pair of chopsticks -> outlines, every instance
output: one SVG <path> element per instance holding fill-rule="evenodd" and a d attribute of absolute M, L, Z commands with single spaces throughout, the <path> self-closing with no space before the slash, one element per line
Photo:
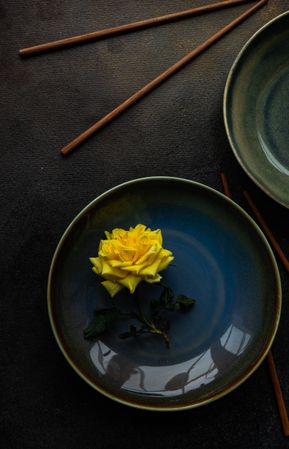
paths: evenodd
<path fill-rule="evenodd" d="M 233 29 L 266 4 L 269 0 L 259 0 L 255 5 L 251 7 L 195 48 L 131 96 L 77 137 L 61 149 L 61 154 L 65 156 L 94 134 L 113 120 L 130 107 L 195 58 Z M 191 16 L 202 14 L 221 9 L 239 5 L 254 1 L 252 0 L 227 0 L 183 11 L 119 26 L 69 38 L 59 40 L 19 50 L 20 56 L 28 56 L 46 51 L 52 50 L 97 39 L 111 36 L 125 32 L 141 29 L 148 27 Z"/>
<path fill-rule="evenodd" d="M 273 356 L 270 350 L 267 356 L 268 367 L 271 379 L 274 390 L 281 421 L 283 430 L 284 436 L 289 437 L 289 421 L 288 417 L 284 398 L 281 387 L 276 368 Z M 263 217 L 259 211 L 249 193 L 245 191 L 243 193 L 246 200 L 261 227 L 284 266 L 289 274 L 289 261 L 285 254 L 281 248 L 269 227 L 266 223 Z M 227 197 L 232 198 L 232 196 L 228 184 L 227 176 L 223 173 L 221 173 L 221 180 L 223 188 L 224 193 Z"/>

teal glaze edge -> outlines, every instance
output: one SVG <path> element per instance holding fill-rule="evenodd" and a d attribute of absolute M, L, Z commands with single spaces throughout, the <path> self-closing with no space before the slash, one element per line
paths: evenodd
<path fill-rule="evenodd" d="M 235 75 L 236 68 L 240 60 L 247 49 L 259 34 L 261 34 L 265 29 L 269 27 L 275 22 L 279 21 L 283 17 L 289 15 L 289 10 L 274 18 L 263 26 L 255 33 L 251 37 L 242 48 L 238 54 L 229 72 L 226 82 L 224 91 L 223 102 L 223 114 L 226 133 L 231 147 L 236 158 L 243 169 L 253 182 L 270 197 L 277 202 L 283 206 L 289 209 L 289 204 L 282 201 L 273 193 L 260 181 L 259 181 L 245 164 L 242 159 L 239 155 L 236 146 L 234 145 L 233 138 L 231 134 L 230 129 L 228 122 L 228 118 L 229 114 L 227 106 L 229 101 L 229 94 L 234 75 Z"/>
<path fill-rule="evenodd" d="M 54 336 L 59 347 L 64 356 L 70 365 L 83 380 L 94 389 L 109 398 L 124 405 L 130 406 L 134 408 L 151 411 L 179 411 L 198 407 L 212 402 L 224 396 L 235 389 L 251 376 L 256 369 L 260 366 L 269 351 L 277 332 L 280 319 L 282 302 L 282 294 L 280 276 L 277 264 L 272 250 L 264 234 L 254 220 L 236 203 L 225 195 L 214 189 L 198 182 L 182 178 L 163 176 L 152 176 L 131 180 L 118 185 L 108 190 L 96 198 L 91 202 L 77 215 L 66 229 L 59 242 L 54 253 L 49 271 L 47 292 L 48 312 L 50 322 Z M 276 303 L 275 320 L 272 331 L 265 348 L 253 366 L 252 366 L 232 384 L 227 387 L 219 391 L 214 395 L 210 397 L 184 405 L 178 404 L 166 406 L 164 405 L 148 405 L 144 403 L 139 403 L 127 400 L 112 394 L 98 385 L 93 381 L 83 372 L 78 367 L 70 357 L 65 348 L 65 344 L 62 342 L 54 322 L 51 294 L 51 284 L 54 267 L 56 260 L 64 242 L 70 231 L 82 216 L 86 213 L 96 204 L 105 197 L 121 188 L 143 182 L 158 181 L 167 181 L 182 182 L 187 184 L 196 186 L 220 197 L 229 203 L 244 216 L 247 221 L 253 226 L 263 241 L 268 251 L 273 267 L 276 280 L 277 292 Z"/>

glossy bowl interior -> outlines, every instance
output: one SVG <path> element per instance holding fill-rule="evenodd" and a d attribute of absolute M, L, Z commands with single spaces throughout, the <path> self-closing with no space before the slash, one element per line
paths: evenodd
<path fill-rule="evenodd" d="M 177 178 L 155 177 L 127 182 L 103 194 L 86 207 L 73 221 L 62 237 L 52 261 L 48 285 L 48 300 L 49 314 L 53 331 L 61 350 L 75 371 L 91 386 L 107 396 L 124 404 L 149 410 L 180 410 L 205 404 L 222 396 L 238 386 L 259 366 L 269 349 L 278 326 L 281 304 L 281 290 L 278 269 L 272 252 L 264 236 L 252 219 L 236 204 L 215 190 L 194 182 Z M 104 237 L 103 232 L 118 227 L 127 228 L 141 222 L 152 228 L 162 230 L 165 247 L 173 251 L 175 257 L 174 264 L 163 273 L 163 279 L 177 294 L 182 293 L 196 299 L 196 305 L 186 314 L 171 314 L 171 344 L 169 350 L 159 337 L 148 336 L 122 341 L 117 335 L 128 325 L 121 323 L 94 343 L 83 339 L 83 330 L 91 319 L 96 308 L 107 306 L 111 301 L 96 275 L 92 272 L 89 257 L 97 255 L 99 241 Z M 138 291 L 144 305 L 148 298 L 158 294 L 160 286 L 142 285 Z M 131 298 L 124 292 L 114 299 L 123 307 L 130 307 Z"/>
<path fill-rule="evenodd" d="M 282 205 L 289 207 L 289 153 L 288 149 L 289 135 L 288 119 L 289 115 L 289 55 L 288 51 L 289 33 L 289 11 L 274 19 L 259 30 L 247 43 L 241 51 L 233 65 L 227 80 L 224 97 L 224 118 L 226 130 L 233 151 L 237 159 L 245 171 L 255 182 L 262 189 L 270 196 Z"/>

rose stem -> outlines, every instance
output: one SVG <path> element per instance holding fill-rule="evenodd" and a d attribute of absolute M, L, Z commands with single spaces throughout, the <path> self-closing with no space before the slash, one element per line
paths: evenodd
<path fill-rule="evenodd" d="M 144 314 L 143 310 L 137 298 L 137 305 L 139 313 L 138 317 L 139 321 L 146 325 L 149 332 L 152 334 L 161 336 L 164 340 L 167 347 L 169 348 L 170 340 L 168 334 L 162 330 L 157 327 L 156 326 L 153 321 L 149 321 Z"/>

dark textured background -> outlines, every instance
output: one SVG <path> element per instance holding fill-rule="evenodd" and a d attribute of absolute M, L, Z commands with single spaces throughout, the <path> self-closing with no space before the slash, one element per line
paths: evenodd
<path fill-rule="evenodd" d="M 250 182 L 235 160 L 226 138 L 222 115 L 222 98 L 225 81 L 230 67 L 242 46 L 259 27 L 288 8 L 287 0 L 274 0 L 217 44 L 95 136 L 65 160 L 59 154 L 60 148 L 87 127 L 248 6 L 222 11 L 24 60 L 18 58 L 17 49 L 26 46 L 189 7 L 201 4 L 202 0 L 0 0 L 0 105 L 1 109 L 0 146 L 0 193 L 1 215 L 0 230 L 1 306 L 0 416 L 1 420 L 0 446 L 4 449 L 80 448 L 85 449 L 141 449 L 154 447 L 170 449 L 201 448 L 269 448 L 288 448 L 289 442 L 283 436 L 266 364 L 262 365 L 253 376 L 234 392 L 208 406 L 182 413 L 160 414 L 139 411 L 117 404 L 95 392 L 74 373 L 61 354 L 52 335 L 46 310 L 46 285 L 50 261 L 59 238 L 73 217 L 89 202 L 105 190 L 129 179 L 153 175 L 173 175 L 202 182 L 220 190 L 219 172 L 223 169 L 227 173 L 235 199 L 245 206 L 242 197 L 243 187 L 250 190 L 285 250 L 289 243 L 289 212 L 269 199 Z M 283 313 L 273 352 L 289 407 L 288 292 L 289 286 L 288 277 L 280 265 L 284 294 Z"/>

